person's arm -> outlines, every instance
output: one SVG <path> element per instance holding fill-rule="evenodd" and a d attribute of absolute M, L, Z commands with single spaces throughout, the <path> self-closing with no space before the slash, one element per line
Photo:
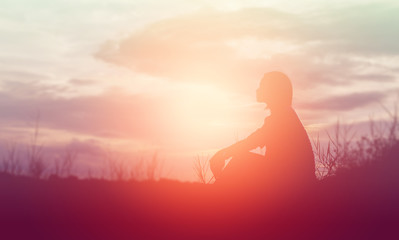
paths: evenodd
<path fill-rule="evenodd" d="M 234 156 L 242 154 L 242 153 L 250 151 L 262 145 L 262 137 L 264 134 L 264 129 L 263 127 L 258 129 L 246 138 L 231 145 L 221 150 L 222 153 L 226 159 Z"/>
<path fill-rule="evenodd" d="M 264 127 L 258 129 L 253 133 L 246 138 L 231 145 L 230 146 L 220 150 L 210 159 L 210 167 L 216 179 L 220 174 L 225 164 L 225 161 L 230 158 L 243 153 L 248 152 L 253 149 L 254 149 L 262 144 L 262 137 L 264 134 Z"/>

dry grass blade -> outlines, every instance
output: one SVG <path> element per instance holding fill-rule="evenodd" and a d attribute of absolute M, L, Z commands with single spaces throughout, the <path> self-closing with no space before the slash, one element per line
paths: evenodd
<path fill-rule="evenodd" d="M 194 167 L 193 167 L 197 178 L 199 182 L 206 184 L 210 182 L 213 179 L 208 180 L 207 177 L 208 179 L 207 175 L 209 170 L 209 156 L 204 157 L 204 156 L 197 155 L 195 158 L 194 163 Z"/>

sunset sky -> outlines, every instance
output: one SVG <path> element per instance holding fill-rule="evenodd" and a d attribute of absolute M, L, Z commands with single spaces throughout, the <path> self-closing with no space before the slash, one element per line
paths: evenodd
<path fill-rule="evenodd" d="M 268 114 L 264 105 L 255 102 L 255 91 L 264 73 L 275 70 L 284 72 L 291 78 L 294 88 L 294 107 L 311 136 L 336 123 L 337 119 L 360 126 L 372 116 L 376 119 L 388 117 L 380 105 L 391 107 L 399 98 L 399 1 L 371 1 L 363 0 L 327 1 L 305 0 L 296 1 L 274 0 L 270 1 L 184 0 L 153 1 L 147 0 L 2 0 L 0 14 L 0 137 L 2 143 L 13 141 L 24 143 L 29 142 L 35 117 L 40 112 L 40 140 L 46 148 L 48 158 L 68 147 L 80 151 L 76 172 L 84 173 L 90 167 L 95 169 L 101 165 L 104 151 L 116 152 L 129 162 L 137 162 L 142 158 L 149 158 L 155 151 L 164 163 L 165 176 L 184 180 L 194 180 L 193 162 L 195 156 L 212 154 L 217 150 L 247 136 L 261 125 Z"/>

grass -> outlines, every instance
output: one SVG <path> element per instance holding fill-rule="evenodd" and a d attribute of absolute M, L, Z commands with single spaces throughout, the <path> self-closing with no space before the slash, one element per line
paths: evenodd
<path fill-rule="evenodd" d="M 384 108 L 390 119 L 389 122 L 377 122 L 370 118 L 368 123 L 369 127 L 368 133 L 364 134 L 360 136 L 356 136 L 356 132 L 353 128 L 353 125 L 342 125 L 338 120 L 333 133 L 327 132 L 328 142 L 323 146 L 318 136 L 312 140 L 316 164 L 316 176 L 320 179 L 334 175 L 341 170 L 355 168 L 376 161 L 383 161 L 387 153 L 397 146 L 398 142 L 398 121 L 397 108 L 395 107 L 393 112 L 389 111 L 388 109 Z"/>
<path fill-rule="evenodd" d="M 199 155 L 199 154 L 195 157 L 194 161 L 194 165 L 193 167 L 197 180 L 201 183 L 206 184 L 211 183 L 209 182 L 213 180 L 213 177 L 208 177 L 208 173 L 210 168 L 209 165 L 209 160 L 210 160 L 209 156 Z"/>

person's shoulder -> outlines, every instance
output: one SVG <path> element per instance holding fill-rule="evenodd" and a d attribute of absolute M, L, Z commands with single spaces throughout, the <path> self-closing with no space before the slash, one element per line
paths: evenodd
<path fill-rule="evenodd" d="M 270 116 L 265 117 L 262 128 L 264 129 L 269 128 L 270 128 L 274 125 L 275 119 L 272 115 L 268 115 Z"/>
<path fill-rule="evenodd" d="M 279 124 L 283 124 L 287 122 L 291 121 L 296 118 L 297 118 L 297 115 L 294 109 L 290 107 L 290 108 L 278 110 L 279 111 L 275 111 L 270 115 L 264 119 L 264 124 L 270 125 Z"/>
<path fill-rule="evenodd" d="M 273 117 L 271 114 L 267 116 L 264 118 L 264 124 L 266 124 L 272 121 L 273 121 Z"/>
<path fill-rule="evenodd" d="M 274 114 L 270 115 L 274 118 L 289 118 L 295 116 L 297 116 L 296 111 L 291 107 L 283 109 L 282 109 L 278 111 L 277 110 Z"/>

